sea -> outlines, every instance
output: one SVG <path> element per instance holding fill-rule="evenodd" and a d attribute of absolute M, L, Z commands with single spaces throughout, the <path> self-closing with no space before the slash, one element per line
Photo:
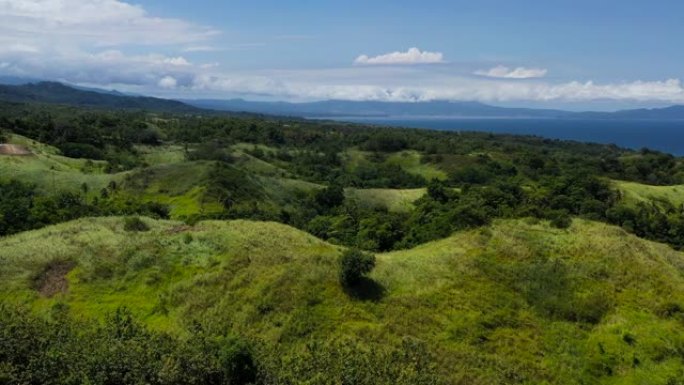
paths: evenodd
<path fill-rule="evenodd" d="M 606 144 L 614 144 L 623 148 L 638 149 L 647 148 L 664 152 L 679 156 L 684 156 L 684 120 L 593 120 L 571 119 L 529 119 L 507 118 L 444 118 L 422 117 L 418 118 L 396 117 L 334 117 L 325 119 L 330 120 L 385 126 L 432 129 L 448 131 L 472 131 L 536 136 L 546 138 L 568 140 Z"/>

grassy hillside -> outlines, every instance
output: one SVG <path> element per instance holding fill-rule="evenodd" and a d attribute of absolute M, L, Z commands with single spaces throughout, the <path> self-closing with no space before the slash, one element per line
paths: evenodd
<path fill-rule="evenodd" d="M 437 365 L 441 384 L 589 384 L 672 384 L 682 378 L 684 363 L 684 255 L 667 247 L 631 236 L 618 228 L 578 219 L 565 231 L 531 220 L 498 221 L 489 227 L 464 232 L 413 249 L 377 255 L 378 265 L 368 281 L 355 292 L 344 292 L 337 280 L 337 259 L 340 249 L 295 229 L 280 224 L 244 221 L 202 222 L 191 228 L 179 222 L 144 220 L 152 230 L 145 232 L 125 232 L 122 217 L 80 220 L 0 239 L 0 292 L 5 301 L 29 303 L 38 313 L 49 314 L 55 306 L 66 307 L 76 316 L 100 318 L 120 306 L 127 306 L 153 328 L 181 333 L 196 318 L 221 328 L 225 326 L 265 345 L 272 356 L 293 357 L 308 343 L 352 338 L 378 347 L 395 344 L 409 336 L 425 342 Z"/>
<path fill-rule="evenodd" d="M 654 186 L 632 182 L 620 181 L 614 181 L 616 187 L 622 192 L 624 200 L 629 203 L 650 202 L 656 203 L 663 202 L 668 202 L 674 206 L 679 207 L 684 204 L 684 185 L 664 186 Z"/>
<path fill-rule="evenodd" d="M 25 156 L 16 156 L 0 155 L 0 174 L 5 179 L 16 179 L 36 185 L 43 191 L 52 192 L 61 190 L 66 191 L 79 191 L 84 183 L 88 185 L 91 191 L 98 191 L 108 185 L 112 180 L 121 181 L 126 173 L 108 174 L 104 172 L 105 162 L 83 159 L 77 159 L 61 156 L 56 148 L 26 138 L 18 135 L 11 135 L 7 143 L 20 145 L 28 149 L 33 154 Z"/>
<path fill-rule="evenodd" d="M 421 162 L 422 155 L 418 152 L 414 151 L 402 151 L 392 155 L 387 159 L 387 163 L 398 165 L 408 172 L 412 174 L 424 177 L 427 180 L 435 179 L 442 180 L 446 180 L 448 176 L 446 173 L 433 165 Z"/>
<path fill-rule="evenodd" d="M 427 193 L 424 187 L 419 189 L 346 189 L 346 198 L 356 202 L 363 206 L 384 208 L 392 212 L 403 212 L 410 211 L 413 207 L 413 203 Z"/>
<path fill-rule="evenodd" d="M 413 175 L 421 176 L 427 180 L 435 179 L 446 180 L 448 176 L 444 171 L 431 164 L 421 162 L 422 156 L 418 151 L 400 151 L 395 153 L 383 154 L 385 159 L 374 159 L 388 165 L 393 165 L 398 166 L 405 171 Z M 342 157 L 345 165 L 348 170 L 354 170 L 363 165 L 370 165 L 373 152 L 355 150 L 355 149 L 344 153 Z"/>

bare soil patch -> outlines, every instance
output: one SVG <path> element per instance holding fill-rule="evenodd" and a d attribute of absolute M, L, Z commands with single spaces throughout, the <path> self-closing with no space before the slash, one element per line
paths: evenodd
<path fill-rule="evenodd" d="M 29 149 L 25 147 L 20 145 L 6 144 L 0 144 L 0 155 L 18 156 L 22 156 L 31 155 L 31 153 Z"/>
<path fill-rule="evenodd" d="M 45 268 L 43 272 L 34 279 L 34 287 L 43 297 L 52 297 L 55 295 L 68 292 L 69 284 L 66 275 L 75 267 L 75 263 L 73 262 L 60 261 L 51 263 Z"/>
<path fill-rule="evenodd" d="M 171 228 L 165 231 L 166 234 L 177 234 L 185 232 L 194 231 L 193 227 L 186 225 L 179 225 Z"/>

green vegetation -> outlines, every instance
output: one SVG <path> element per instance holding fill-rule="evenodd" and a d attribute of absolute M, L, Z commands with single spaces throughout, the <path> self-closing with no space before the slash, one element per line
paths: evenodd
<path fill-rule="evenodd" d="M 124 230 L 125 218 L 83 219 L 0 240 L 2 296 L 6 305 L 32 307 L 33 313 L 51 320 L 58 311 L 105 322 L 122 306 L 156 333 L 168 332 L 182 342 L 192 338 L 197 323 L 214 339 L 228 332 L 244 340 L 265 383 L 338 382 L 351 370 L 360 383 L 391 383 L 391 376 L 408 376 L 404 383 L 416 378 L 450 384 L 529 383 L 631 383 L 645 377 L 663 385 L 680 377 L 684 359 L 678 347 L 684 343 L 684 255 L 665 246 L 638 239 L 618 228 L 577 219 L 569 229 L 561 230 L 533 220 L 497 221 L 490 227 L 464 232 L 412 249 L 377 255 L 377 266 L 358 290 L 350 294 L 339 282 L 338 269 L 341 250 L 294 229 L 275 223 L 239 221 L 201 222 L 192 227 L 176 222 L 145 220 L 151 231 L 131 234 Z M 48 274 L 54 279 L 65 276 L 69 286 L 37 285 L 35 277 Z M 57 261 L 71 261 L 59 277 L 50 274 Z M 66 342 L 55 342 L 54 349 L 66 349 Z M 159 355 L 174 356 L 163 348 Z"/>
<path fill-rule="evenodd" d="M 126 217 L 124 224 L 124 231 L 134 232 L 149 231 L 150 229 L 148 225 L 138 217 Z"/>
<path fill-rule="evenodd" d="M 426 188 L 414 189 L 357 189 L 349 188 L 345 192 L 348 199 L 368 208 L 376 208 L 385 209 L 391 212 L 410 212 L 414 207 L 414 203 L 419 199 L 424 196 L 426 192 Z"/>
<path fill-rule="evenodd" d="M 387 163 L 397 165 L 408 172 L 408 173 L 420 176 L 429 181 L 433 179 L 444 180 L 448 179 L 448 174 L 431 164 L 424 162 L 421 154 L 415 151 L 402 151 L 394 154 L 387 159 Z"/>
<path fill-rule="evenodd" d="M 357 249 L 351 249 L 342 253 L 339 263 L 340 267 L 339 275 L 340 283 L 346 288 L 357 286 L 375 266 L 375 258 L 373 255 L 365 253 Z"/>
<path fill-rule="evenodd" d="M 684 274 L 684 230 L 684 160 L 663 153 L 517 136 L 368 127 L 338 123 L 214 114 L 78 109 L 74 107 L 0 103 L 0 141 L 12 144 L 0 156 L 0 383 L 19 383 L 442 384 L 677 384 L 684 376 Z"/>
<path fill-rule="evenodd" d="M 677 207 L 684 205 L 684 185 L 666 186 L 655 186 L 633 182 L 615 181 L 616 186 L 622 194 L 625 202 L 633 204 L 644 203 L 667 203 Z"/>

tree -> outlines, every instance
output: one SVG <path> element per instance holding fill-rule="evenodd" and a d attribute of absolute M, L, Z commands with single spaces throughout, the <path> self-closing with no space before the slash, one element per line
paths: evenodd
<path fill-rule="evenodd" d="M 341 186 L 337 185 L 332 185 L 321 190 L 317 193 L 315 199 L 319 206 L 326 210 L 336 207 L 340 205 L 344 202 L 345 197 L 344 190 Z"/>
<path fill-rule="evenodd" d="M 427 193 L 430 198 L 436 201 L 443 203 L 447 202 L 450 198 L 451 195 L 447 188 L 443 182 L 437 179 L 432 179 L 429 183 L 427 187 Z"/>
<path fill-rule="evenodd" d="M 339 275 L 340 283 L 346 287 L 350 287 L 359 283 L 366 275 L 372 271 L 375 266 L 376 261 L 374 255 L 363 252 L 357 249 L 349 249 L 342 254 L 339 262 L 340 268 Z"/>

